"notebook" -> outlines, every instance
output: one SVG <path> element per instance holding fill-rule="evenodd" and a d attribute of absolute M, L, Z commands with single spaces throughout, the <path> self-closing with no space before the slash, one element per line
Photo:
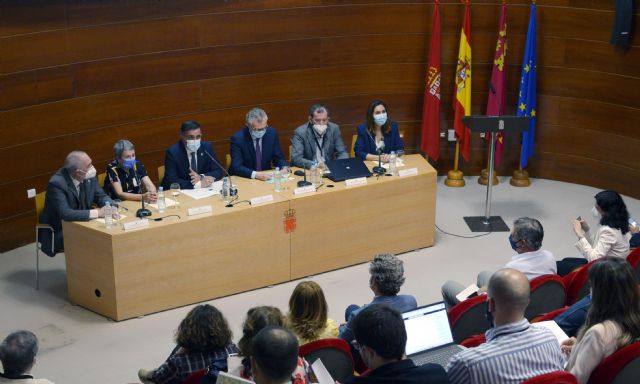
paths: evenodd
<path fill-rule="evenodd" d="M 452 356 L 463 350 L 463 348 L 454 343 L 453 338 L 448 319 L 447 312 L 444 302 L 439 302 L 408 311 L 402 314 L 407 334 L 406 353 L 407 357 L 414 361 L 415 365 L 422 365 L 428 363 L 435 363 L 445 367 Z"/>
<path fill-rule="evenodd" d="M 371 176 L 372 174 L 361 158 L 349 158 L 345 159 L 331 160 L 326 162 L 327 167 L 329 168 L 330 172 L 327 176 L 329 179 L 335 182 L 344 181 L 344 180 Z"/>

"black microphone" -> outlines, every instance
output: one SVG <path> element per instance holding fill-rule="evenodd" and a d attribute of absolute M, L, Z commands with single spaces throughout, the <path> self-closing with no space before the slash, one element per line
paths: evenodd
<path fill-rule="evenodd" d="M 382 175 L 386 173 L 386 169 L 382 166 L 381 159 L 381 155 L 385 146 L 383 141 L 381 139 L 379 147 L 378 146 L 376 150 L 378 155 L 378 166 L 373 167 L 373 172 L 379 175 Z"/>
<path fill-rule="evenodd" d="M 141 218 L 147 217 L 152 215 L 152 212 L 148 209 L 145 208 L 144 193 L 143 195 L 142 188 L 142 184 L 140 179 L 137 173 L 137 161 L 136 161 L 133 168 L 134 172 L 134 176 L 137 182 L 141 197 L 141 208 L 136 211 L 136 217 Z"/>
<path fill-rule="evenodd" d="M 231 176 L 228 172 L 215 158 L 215 157 L 210 154 L 210 153 L 203 149 L 203 152 L 218 166 L 222 169 L 225 175 L 229 178 L 230 188 L 230 196 L 236 196 L 238 193 L 237 188 L 233 186 L 233 184 L 231 180 Z"/>
<path fill-rule="evenodd" d="M 308 181 L 307 182 L 306 171 L 307 167 L 304 165 L 303 164 L 304 174 L 304 179 L 297 182 L 297 185 L 298 187 L 302 187 L 312 185 L 312 183 Z"/>

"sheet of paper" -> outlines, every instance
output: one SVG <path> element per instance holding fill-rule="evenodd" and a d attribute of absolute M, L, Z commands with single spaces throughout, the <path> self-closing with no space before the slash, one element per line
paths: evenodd
<path fill-rule="evenodd" d="M 335 381 L 322 362 L 319 358 L 312 364 L 312 369 L 318 381 L 318 384 L 335 384 Z"/>
<path fill-rule="evenodd" d="M 562 343 L 565 340 L 569 338 L 566 334 L 558 325 L 555 321 L 551 320 L 547 321 L 543 321 L 531 325 L 544 327 L 552 331 L 554 335 L 558 341 L 558 343 Z"/>
<path fill-rule="evenodd" d="M 400 167 L 405 166 L 404 161 L 401 159 L 396 159 L 396 167 Z M 389 169 L 389 163 L 387 162 L 382 162 L 382 167 L 386 169 Z M 376 160 L 374 161 L 368 161 L 372 164 L 378 165 L 378 161 Z"/>
<path fill-rule="evenodd" d="M 166 208 L 172 208 L 176 205 L 176 201 L 172 199 L 165 196 L 165 200 Z M 153 208 L 157 210 L 158 208 L 157 202 L 155 203 L 146 203 L 145 206 L 148 206 Z"/>
<path fill-rule="evenodd" d="M 127 217 L 127 216 L 120 214 L 120 218 L 118 219 L 113 219 L 113 222 L 116 222 L 121 221 Z M 99 223 L 104 224 L 105 224 L 105 219 L 103 218 L 99 218 L 95 220 Z"/>
<path fill-rule="evenodd" d="M 185 190 L 181 190 L 181 194 L 183 194 L 197 200 L 209 197 L 220 194 L 222 186 L 222 180 L 214 182 L 211 186 L 205 188 Z"/>
<path fill-rule="evenodd" d="M 471 284 L 456 296 L 456 299 L 461 302 L 467 299 L 471 294 L 476 293 L 479 289 L 479 287 L 475 284 Z"/>
<path fill-rule="evenodd" d="M 238 377 L 222 371 L 220 371 L 217 378 L 216 383 L 217 384 L 253 384 L 254 382 Z"/>

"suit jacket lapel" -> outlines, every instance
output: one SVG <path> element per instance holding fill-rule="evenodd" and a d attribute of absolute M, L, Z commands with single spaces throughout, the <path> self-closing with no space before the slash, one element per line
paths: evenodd
<path fill-rule="evenodd" d="M 181 156 L 181 160 L 185 166 L 187 177 L 187 179 L 189 179 L 188 174 L 189 176 L 190 161 L 188 157 L 187 151 L 183 142 L 180 139 L 179 144 L 180 152 Z"/>
<path fill-rule="evenodd" d="M 78 192 L 78 190 L 75 185 L 71 177 L 66 169 L 63 172 L 66 183 L 67 183 L 68 189 L 74 197 L 76 201 L 77 204 L 80 205 L 80 200 Z"/>

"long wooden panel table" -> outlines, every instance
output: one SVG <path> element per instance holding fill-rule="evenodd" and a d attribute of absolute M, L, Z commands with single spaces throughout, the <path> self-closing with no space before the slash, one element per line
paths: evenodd
<path fill-rule="evenodd" d="M 162 215 L 154 210 L 152 218 L 174 215 L 159 222 L 150 221 L 149 227 L 125 232 L 119 222 L 108 230 L 98 221 L 63 223 L 69 299 L 74 303 L 115 320 L 121 320 L 253 289 L 367 261 L 377 252 L 398 253 L 431 246 L 434 238 L 436 172 L 419 154 L 404 157 L 405 166 L 399 169 L 417 168 L 419 174 L 405 177 L 371 176 L 366 185 L 347 187 L 344 182 L 334 183 L 326 179 L 318 192 L 294 196 L 297 178 L 286 183 L 279 193 L 274 192 L 272 184 L 234 177 L 232 182 L 239 187 L 239 200 L 272 194 L 274 201 L 254 206 L 243 202 L 227 209 L 219 196 L 196 200 L 181 194 L 179 208 L 168 207 Z M 296 229 L 291 233 L 285 233 L 283 222 L 284 213 L 295 209 Z M 187 209 L 211 204 L 214 213 L 187 217 Z M 125 201 L 124 222 L 133 221 L 138 204 Z"/>

